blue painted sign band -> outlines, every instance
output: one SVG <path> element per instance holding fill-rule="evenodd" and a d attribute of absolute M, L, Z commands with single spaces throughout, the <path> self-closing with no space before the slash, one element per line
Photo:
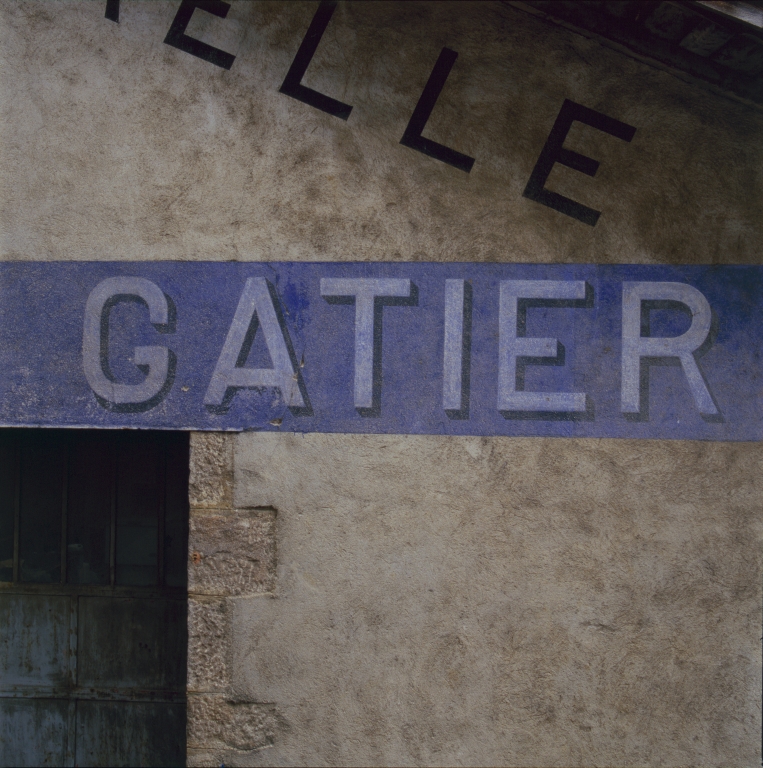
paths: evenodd
<path fill-rule="evenodd" d="M 0 425 L 9 426 L 120 427 L 207 430 L 271 430 L 313 432 L 616 437 L 757 441 L 763 439 L 763 400 L 761 393 L 763 322 L 763 267 L 458 263 L 358 263 L 27 262 L 0 264 Z"/>

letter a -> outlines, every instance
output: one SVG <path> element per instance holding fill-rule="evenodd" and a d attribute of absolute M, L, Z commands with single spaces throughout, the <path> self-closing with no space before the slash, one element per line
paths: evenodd
<path fill-rule="evenodd" d="M 205 405 L 221 407 L 230 389 L 272 387 L 278 388 L 287 406 L 301 408 L 306 407 L 300 390 L 297 373 L 293 365 L 285 337 L 286 330 L 281 327 L 273 302 L 267 280 L 263 278 L 248 278 L 204 399 Z M 243 368 L 248 343 L 257 331 L 257 323 L 261 326 L 265 342 L 273 364 L 274 368 Z"/>

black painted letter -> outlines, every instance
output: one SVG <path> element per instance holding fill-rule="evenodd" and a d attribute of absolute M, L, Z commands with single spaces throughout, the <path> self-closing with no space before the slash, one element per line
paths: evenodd
<path fill-rule="evenodd" d="M 468 173 L 474 164 L 474 158 L 426 138 L 421 135 L 445 83 L 458 54 L 447 48 L 443 48 L 401 139 L 400 144 L 421 152 L 426 155 L 442 161 Z"/>
<path fill-rule="evenodd" d="M 592 177 L 597 173 L 599 162 L 577 152 L 564 148 L 563 144 L 574 121 L 580 122 L 630 143 L 635 133 L 635 128 L 599 112 L 569 100 L 565 100 L 524 191 L 524 196 L 592 226 L 596 224 L 601 212 L 588 207 L 557 193 L 547 190 L 544 186 L 556 162 Z"/>
<path fill-rule="evenodd" d="M 336 2 L 322 0 L 282 84 L 279 91 L 313 107 L 345 120 L 349 117 L 352 106 L 327 96 L 300 83 L 315 53 L 336 6 Z"/>
<path fill-rule="evenodd" d="M 119 21 L 119 16 L 120 0 L 106 0 L 106 5 L 105 18 L 118 23 Z"/>
<path fill-rule="evenodd" d="M 182 0 L 180 7 L 164 40 L 165 43 L 227 70 L 232 66 L 235 56 L 203 42 L 186 35 L 185 31 L 195 9 L 198 8 L 221 18 L 225 18 L 231 5 L 221 0 Z"/>

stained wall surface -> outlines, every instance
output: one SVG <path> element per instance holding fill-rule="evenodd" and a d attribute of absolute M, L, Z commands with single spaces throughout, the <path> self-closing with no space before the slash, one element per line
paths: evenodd
<path fill-rule="evenodd" d="M 196 11 L 186 32 L 237 56 L 230 72 L 162 43 L 179 3 L 125 0 L 118 25 L 103 18 L 105 2 L 9 2 L 2 4 L 2 254 L 4 259 L 402 260 L 741 263 L 756 260 L 761 239 L 761 113 L 715 95 L 501 3 L 340 3 L 303 83 L 354 107 L 346 122 L 278 92 L 315 10 L 314 3 L 233 2 L 225 20 Z M 554 167 L 548 187 L 604 212 L 593 229 L 521 196 L 565 97 L 636 127 L 630 144 L 576 123 L 566 145 L 602 162 L 595 179 L 561 166 Z M 398 144 L 441 49 L 447 46 L 459 55 L 423 135 L 476 158 L 469 174 Z"/>
<path fill-rule="evenodd" d="M 275 702 L 289 729 L 275 730 L 273 752 L 258 755 L 257 763 L 541 765 L 753 765 L 759 760 L 761 459 L 761 446 L 651 441 L 448 438 L 245 434 L 237 438 L 233 505 L 277 508 L 278 564 L 273 598 L 233 601 L 230 690 L 243 699 Z"/>
<path fill-rule="evenodd" d="M 261 434 L 193 435 L 189 577 L 189 764 L 759 765 L 761 756 L 761 449 L 758 443 Z M 762 263 L 763 114 L 502 3 L 339 3 L 303 83 L 354 107 L 345 122 L 278 91 L 317 5 L 234 1 L 225 20 L 196 10 L 186 33 L 236 55 L 230 72 L 162 43 L 180 3 L 123 1 L 118 24 L 104 18 L 105 2 L 0 2 L 0 258 L 7 260 L 316 260 L 667 263 Z M 603 212 L 594 228 L 521 196 L 564 99 L 570 99 L 637 128 L 630 143 L 575 123 L 565 145 L 602 162 L 594 179 L 557 164 L 547 186 Z M 423 135 L 476 158 L 468 174 L 398 143 L 442 47 L 459 54 Z"/>

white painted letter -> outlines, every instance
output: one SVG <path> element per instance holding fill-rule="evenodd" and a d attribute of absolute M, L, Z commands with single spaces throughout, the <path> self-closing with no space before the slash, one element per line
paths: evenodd
<path fill-rule="evenodd" d="M 465 287 L 464 280 L 458 279 L 446 279 L 445 284 L 444 334 L 443 389 L 443 410 L 459 411 L 462 407 L 463 350 Z"/>
<path fill-rule="evenodd" d="M 248 278 L 204 399 L 205 405 L 222 406 L 228 389 L 272 387 L 278 388 L 285 403 L 290 407 L 304 407 L 305 405 L 299 386 L 298 377 L 290 356 L 284 334 L 277 317 L 266 278 Z M 244 368 L 238 365 L 240 357 L 250 334 L 254 336 L 258 326 L 252 323 L 258 323 L 262 330 L 264 339 L 274 367 L 265 369 Z"/>
<path fill-rule="evenodd" d="M 710 331 L 712 316 L 711 308 L 702 293 L 687 284 L 671 282 L 623 282 L 623 293 L 621 411 L 625 413 L 640 413 L 640 373 L 641 357 L 678 358 L 680 362 L 699 411 L 704 415 L 714 415 L 718 413 L 693 354 L 706 340 Z M 685 333 L 676 337 L 641 337 L 641 317 L 642 301 L 666 301 L 679 302 L 688 307 L 693 315 L 691 325 Z"/>
<path fill-rule="evenodd" d="M 373 386 L 375 303 L 377 298 L 390 297 L 409 298 L 411 294 L 411 281 L 407 279 L 377 278 L 322 278 L 320 282 L 320 292 L 323 297 L 354 298 L 356 308 L 355 327 L 355 358 L 354 403 L 356 408 L 373 408 Z"/>
<path fill-rule="evenodd" d="M 586 281 L 517 280 L 500 282 L 499 313 L 499 370 L 498 409 L 502 411 L 580 412 L 586 411 L 586 395 L 582 393 L 561 393 L 516 391 L 517 357 L 556 357 L 558 353 L 558 339 L 518 337 L 518 304 L 520 299 L 586 299 Z"/>
<path fill-rule="evenodd" d="M 135 365 L 148 368 L 146 379 L 140 384 L 118 384 L 105 375 L 108 368 L 108 325 L 103 313 L 110 311 L 106 304 L 118 297 L 138 297 L 148 305 L 150 322 L 155 326 L 167 324 L 169 315 L 166 297 L 156 284 L 144 278 L 134 277 L 115 277 L 105 279 L 95 287 L 88 297 L 85 310 L 83 340 L 83 365 L 86 378 L 95 394 L 112 405 L 136 405 L 146 403 L 159 394 L 165 385 L 169 374 L 170 354 L 168 348 L 161 346 L 137 346 L 133 357 Z"/>

